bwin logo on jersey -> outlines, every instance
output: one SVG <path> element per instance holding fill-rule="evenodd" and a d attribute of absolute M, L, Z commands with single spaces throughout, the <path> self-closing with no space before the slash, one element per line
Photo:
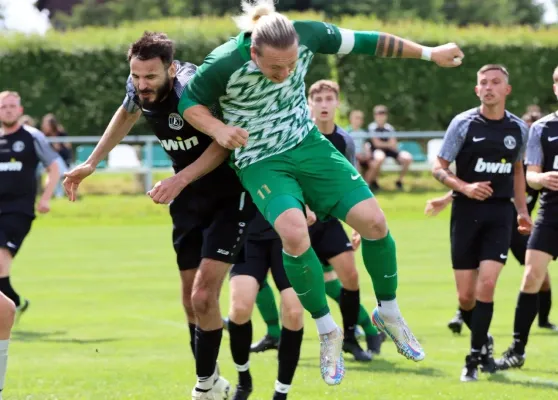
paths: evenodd
<path fill-rule="evenodd" d="M 0 172 L 18 172 L 22 170 L 23 168 L 23 163 L 14 159 L 11 159 L 10 162 L 0 162 Z"/>
<path fill-rule="evenodd" d="M 169 123 L 169 127 L 174 130 L 178 130 L 182 129 L 184 125 L 184 121 L 180 115 L 176 113 L 171 113 L 168 119 Z"/>
<path fill-rule="evenodd" d="M 198 137 L 194 136 L 185 140 L 184 141 L 181 137 L 177 137 L 176 140 L 162 140 L 160 141 L 163 148 L 168 151 L 174 151 L 181 150 L 186 151 L 199 144 Z"/>
<path fill-rule="evenodd" d="M 500 163 L 496 162 L 485 162 L 482 157 L 477 160 L 475 168 L 475 172 L 483 173 L 484 172 L 489 173 L 506 174 L 510 174 L 512 170 L 512 163 L 507 163 L 504 158 Z"/>
<path fill-rule="evenodd" d="M 554 160 L 553 167 L 554 170 L 558 170 L 558 156 L 555 156 Z"/>

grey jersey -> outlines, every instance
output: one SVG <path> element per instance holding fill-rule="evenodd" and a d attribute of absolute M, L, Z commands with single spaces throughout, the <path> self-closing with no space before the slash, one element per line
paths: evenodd
<path fill-rule="evenodd" d="M 493 191 L 492 199 L 508 199 L 513 197 L 514 165 L 517 161 L 523 160 L 528 136 L 528 128 L 524 121 L 506 110 L 503 120 L 489 120 L 482 115 L 479 108 L 474 108 L 458 115 L 452 120 L 444 137 L 443 144 L 438 156 L 443 159 L 450 162 L 456 161 L 456 174 L 458 178 L 468 183 L 484 181 L 490 181 Z M 465 197 L 460 193 L 455 193 L 455 197 Z"/>

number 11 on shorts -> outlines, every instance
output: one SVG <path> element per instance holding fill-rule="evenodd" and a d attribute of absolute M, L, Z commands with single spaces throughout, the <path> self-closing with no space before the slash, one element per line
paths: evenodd
<path fill-rule="evenodd" d="M 265 184 L 261 186 L 261 187 L 257 192 L 258 195 L 263 199 L 265 199 L 266 196 L 271 193 L 271 191 L 267 185 Z"/>

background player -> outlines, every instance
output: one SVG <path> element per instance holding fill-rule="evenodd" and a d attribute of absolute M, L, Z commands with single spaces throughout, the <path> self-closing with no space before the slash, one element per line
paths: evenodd
<path fill-rule="evenodd" d="M 219 393 L 228 391 L 228 383 L 218 375 L 216 365 L 222 334 L 222 323 L 218 299 L 222 283 L 232 263 L 236 261 L 243 247 L 245 227 L 252 218 L 255 211 L 251 198 L 244 190 L 234 172 L 224 161 L 228 152 L 186 123 L 176 111 L 179 99 L 188 81 L 196 71 L 196 66 L 174 60 L 174 44 L 164 33 L 147 33 L 131 46 L 128 52 L 130 71 L 123 105 L 118 109 L 100 141 L 87 161 L 66 174 L 65 186 L 71 200 L 75 200 L 77 188 L 82 180 L 93 173 L 99 162 L 126 136 L 142 114 L 172 160 L 175 175 L 156 184 L 149 194 L 155 203 L 170 204 L 170 212 L 173 223 L 172 237 L 182 283 L 182 299 L 190 329 L 192 350 L 196 356 L 196 367 L 198 382 L 192 393 L 194 399 L 212 399 L 213 392 Z"/>
<path fill-rule="evenodd" d="M 397 267 L 395 243 L 387 227 L 384 215 L 365 182 L 354 168 L 317 130 L 310 117 L 304 90 L 304 78 L 315 53 L 362 53 L 385 57 L 433 59 L 440 66 L 451 67 L 459 66 L 463 54 L 455 44 L 430 49 L 385 33 L 348 31 L 323 22 L 301 21 L 293 22 L 276 12 L 273 0 L 260 0 L 254 5 L 248 2 L 242 3 L 245 14 L 236 19 L 241 33 L 211 53 L 189 84 L 179 108 L 186 119 L 201 131 L 215 138 L 222 146 L 235 150 L 232 159 L 243 184 L 251 194 L 259 209 L 279 234 L 282 240 L 286 272 L 303 305 L 315 319 L 321 341 L 320 354 L 321 376 L 327 384 L 339 384 L 344 377 L 344 363 L 342 355 L 342 333 L 331 316 L 326 300 L 321 263 L 311 247 L 304 211 L 305 201 L 321 220 L 330 215 L 345 221 L 363 236 L 363 260 L 372 279 L 379 304 L 373 315 L 376 324 L 394 340 L 399 352 L 409 359 L 420 361 L 426 355 L 403 319 L 396 301 Z M 218 100 L 224 113 L 224 122 L 212 117 L 207 107 Z"/>
<path fill-rule="evenodd" d="M 540 200 L 540 207 L 534 229 L 529 239 L 526 255 L 526 264 L 515 313 L 513 343 L 497 363 L 498 369 L 521 368 L 525 361 L 525 350 L 528 340 L 530 328 L 537 314 L 539 293 L 548 270 L 549 263 L 558 257 L 558 143 L 558 112 L 554 112 L 536 122 L 530 129 L 527 151 L 527 182 L 533 189 L 541 191 Z M 554 92 L 558 97 L 558 67 L 553 74 L 554 83 L 553 88 Z"/>
<path fill-rule="evenodd" d="M 232 400 L 246 400 L 252 391 L 252 380 L 249 368 L 249 356 L 253 332 L 252 328 L 251 317 L 257 293 L 270 270 L 281 297 L 281 318 L 282 326 L 278 348 L 278 359 L 279 363 L 278 372 L 273 399 L 278 400 L 286 399 L 298 364 L 303 335 L 303 308 L 287 277 L 283 265 L 281 239 L 261 214 L 258 211 L 248 230 L 248 236 L 245 247 L 246 253 L 246 258 L 244 262 L 234 264 L 231 270 L 230 291 L 230 303 L 229 316 L 227 324 L 229 332 L 231 352 L 238 374 L 238 384 Z"/>
<path fill-rule="evenodd" d="M 547 273 L 539 294 L 539 310 L 538 314 L 539 326 L 544 329 L 557 330 L 556 326 L 548 320 L 551 308 L 551 298 L 550 275 Z M 517 213 L 514 208 L 512 239 L 511 238 L 510 250 L 520 265 L 525 266 L 525 257 L 529 235 L 521 234 L 518 229 Z M 435 216 L 451 203 L 453 199 L 451 190 L 445 195 L 439 198 L 428 200 L 425 211 L 426 215 Z M 462 330 L 463 319 L 459 305 L 455 315 L 448 323 L 448 328 L 454 333 L 460 334 Z M 527 186 L 526 197 L 528 211 L 531 216 L 537 202 L 539 191 Z M 536 113 L 528 113 L 522 117 L 529 127 L 541 116 Z M 524 170 L 526 174 L 526 164 Z"/>
<path fill-rule="evenodd" d="M 433 176 L 454 191 L 451 221 L 451 254 L 460 308 L 465 322 L 471 330 L 471 350 L 461 376 L 461 381 L 473 381 L 478 379 L 478 366 L 482 364 L 483 372 L 494 372 L 494 361 L 492 357 L 493 343 L 488 333 L 493 314 L 495 286 L 499 275 L 506 261 L 511 239 L 513 208 L 511 201 L 513 196 L 521 229 L 525 234 L 530 231 L 531 221 L 527 210 L 523 169 L 523 155 L 528 133 L 526 123 L 505 109 L 505 99 L 511 92 L 508 72 L 502 65 L 488 64 L 478 70 L 475 91 L 481 102 L 480 106 L 457 115 L 450 124 L 444 138 L 442 147 L 433 167 Z M 449 164 L 456 161 L 456 176 L 450 171 Z"/>
<path fill-rule="evenodd" d="M 27 299 L 22 299 L 12 286 L 10 279 L 10 271 L 13 260 L 31 229 L 32 223 L 35 218 L 35 205 L 37 193 L 37 181 L 35 173 L 40 162 L 45 167 L 48 173 L 46 185 L 36 207 L 38 213 L 48 213 L 50 209 L 50 201 L 59 180 L 59 170 L 56 160 L 58 156 L 46 139 L 43 133 L 36 129 L 26 125 L 22 125 L 19 120 L 23 113 L 20 95 L 16 92 L 5 91 L 0 93 L 0 202 L 0 291 L 16 304 L 19 316 L 26 311 L 30 303 Z"/>

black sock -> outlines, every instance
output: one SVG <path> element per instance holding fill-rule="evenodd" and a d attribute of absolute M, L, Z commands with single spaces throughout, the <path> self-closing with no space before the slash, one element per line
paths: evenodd
<path fill-rule="evenodd" d="M 518 298 L 515 314 L 514 327 L 514 350 L 520 354 L 524 354 L 528 339 L 531 326 L 537 314 L 538 302 L 538 293 L 533 294 L 520 292 Z"/>
<path fill-rule="evenodd" d="M 195 339 L 196 325 L 194 324 L 189 323 L 188 325 L 190 334 L 190 344 L 192 352 L 193 353 L 195 359 Z"/>
<path fill-rule="evenodd" d="M 223 328 L 211 331 L 207 331 L 201 330 L 198 325 L 196 328 L 196 374 L 199 380 L 202 378 L 207 378 L 212 377 L 215 371 L 222 335 Z"/>
<path fill-rule="evenodd" d="M 549 316 L 552 304 L 551 290 L 546 291 L 539 291 L 539 299 L 538 320 L 539 326 L 543 326 L 549 323 Z"/>
<path fill-rule="evenodd" d="M 493 302 L 482 302 L 477 300 L 476 305 L 472 313 L 471 324 L 471 349 L 472 353 L 479 352 L 480 354 L 482 347 L 487 341 L 487 337 L 493 314 L 494 304 Z"/>
<path fill-rule="evenodd" d="M 229 328 L 230 346 L 232 357 L 239 375 L 239 385 L 245 388 L 252 388 L 252 381 L 248 366 L 250 349 L 253 333 L 251 320 L 241 325 L 236 325 L 229 317 Z"/>
<path fill-rule="evenodd" d="M 278 382 L 284 385 L 291 385 L 299 361 L 303 336 L 303 329 L 295 332 L 283 327 L 281 333 L 280 343 L 278 351 Z M 286 393 L 280 393 L 276 391 L 273 400 L 279 400 L 286 399 L 287 395 Z"/>
<path fill-rule="evenodd" d="M 20 305 L 20 297 L 15 291 L 12 286 L 10 280 L 10 276 L 6 277 L 0 278 L 0 290 L 5 296 L 9 298 L 15 303 L 16 307 Z"/>
<path fill-rule="evenodd" d="M 344 332 L 344 339 L 350 341 L 356 341 L 355 335 L 355 331 L 358 319 L 360 308 L 360 294 L 359 290 L 351 291 L 342 288 L 340 298 L 340 308 L 343 320 Z"/>
<path fill-rule="evenodd" d="M 460 307 L 459 310 L 461 314 L 461 316 L 466 326 L 471 330 L 471 321 L 474 308 L 470 310 L 464 310 L 464 309 Z"/>

